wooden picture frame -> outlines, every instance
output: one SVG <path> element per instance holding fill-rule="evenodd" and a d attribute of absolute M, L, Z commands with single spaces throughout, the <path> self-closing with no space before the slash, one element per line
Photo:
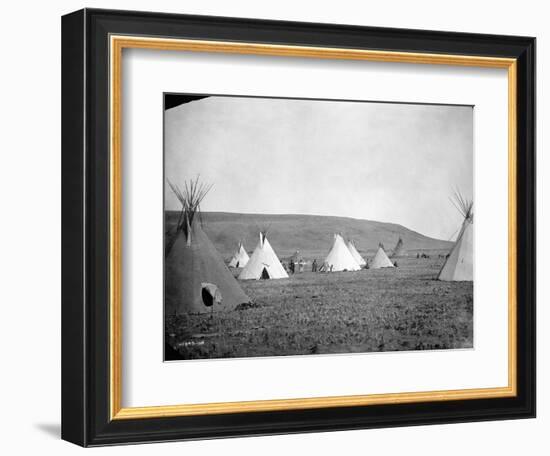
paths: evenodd
<path fill-rule="evenodd" d="M 62 227 L 62 439 L 84 446 L 238 436 L 306 432 L 535 417 L 535 38 L 394 29 L 136 12 L 84 9 L 62 17 Z M 123 48 L 233 53 L 304 58 L 339 59 L 506 68 L 508 72 L 509 102 L 509 303 L 509 381 L 507 387 L 479 389 L 297 399 L 130 408 L 121 406 L 121 227 L 121 173 L 120 158 L 121 86 L 120 61 Z"/>

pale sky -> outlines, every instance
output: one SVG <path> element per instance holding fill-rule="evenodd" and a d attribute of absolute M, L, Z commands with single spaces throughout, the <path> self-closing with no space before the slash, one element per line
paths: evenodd
<path fill-rule="evenodd" d="M 453 238 L 462 222 L 461 216 L 448 199 L 457 188 L 469 199 L 473 194 L 473 108 L 465 106 L 448 106 L 227 97 L 211 97 L 190 102 L 165 111 L 165 175 L 170 181 L 179 185 L 200 173 L 202 182 L 214 184 L 200 208 L 204 211 L 277 214 L 306 214 L 340 216 L 397 223 L 428 236 L 446 240 Z M 166 209 L 179 209 L 180 205 L 165 185 Z"/>

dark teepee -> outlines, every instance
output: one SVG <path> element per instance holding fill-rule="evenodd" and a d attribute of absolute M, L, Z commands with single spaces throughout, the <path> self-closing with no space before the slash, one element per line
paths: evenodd
<path fill-rule="evenodd" d="M 405 251 L 404 244 L 401 237 L 400 236 L 391 256 L 393 258 L 403 256 L 405 255 Z"/>
<path fill-rule="evenodd" d="M 182 205 L 180 216 L 175 230 L 167 236 L 165 254 L 165 313 L 168 315 L 190 313 L 205 313 L 232 310 L 241 303 L 251 302 L 225 264 L 221 256 L 202 229 L 200 217 L 200 204 L 210 189 L 199 182 L 198 178 L 186 184 L 183 191 L 169 182 L 170 187 Z"/>

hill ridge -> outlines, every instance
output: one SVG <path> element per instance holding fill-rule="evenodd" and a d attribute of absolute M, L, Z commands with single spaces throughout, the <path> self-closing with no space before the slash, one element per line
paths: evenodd
<path fill-rule="evenodd" d="M 294 217 L 317 218 L 339 219 L 370 223 L 388 226 L 392 226 L 403 229 L 432 240 L 440 242 L 449 242 L 453 245 L 453 242 L 428 236 L 412 229 L 408 228 L 401 224 L 393 222 L 386 222 L 368 219 L 364 219 L 347 216 L 336 216 L 317 214 L 302 214 L 280 213 L 259 214 L 257 213 L 241 213 L 221 211 L 207 211 L 203 214 L 235 216 L 256 217 L 260 217 L 264 216 L 269 217 Z M 179 212 L 177 211 L 167 211 L 170 212 Z"/>
<path fill-rule="evenodd" d="M 393 222 L 385 222 L 341 216 L 331 216 L 307 214 L 251 214 L 214 211 L 216 212 L 201 212 L 204 230 L 222 255 L 227 258 L 233 253 L 239 240 L 244 240 L 246 251 L 251 252 L 258 242 L 258 229 L 269 227 L 268 236 L 272 245 L 279 257 L 284 258 L 293 254 L 298 249 L 307 258 L 319 258 L 326 254 L 331 247 L 334 233 L 341 232 L 346 239 L 351 238 L 355 241 L 355 245 L 362 254 L 371 254 L 377 249 L 379 241 L 383 243 L 386 249 L 390 254 L 400 236 L 403 239 L 405 250 L 413 254 L 420 251 L 437 251 L 448 252 L 454 243 L 448 241 L 432 238 Z M 179 211 L 165 211 L 166 217 L 166 228 L 170 228 L 176 222 Z"/>

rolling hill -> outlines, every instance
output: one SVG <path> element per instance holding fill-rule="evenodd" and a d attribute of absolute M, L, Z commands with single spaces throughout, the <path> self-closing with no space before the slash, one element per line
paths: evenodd
<path fill-rule="evenodd" d="M 454 243 L 428 237 L 397 224 L 341 217 L 304 215 L 258 214 L 248 214 L 213 212 L 203 212 L 201 216 L 204 230 L 224 258 L 229 258 L 236 248 L 239 240 L 243 239 L 246 250 L 251 253 L 258 242 L 258 233 L 260 228 L 268 228 L 269 241 L 280 258 L 287 258 L 298 249 L 306 259 L 323 258 L 328 252 L 332 244 L 334 233 L 341 232 L 345 238 L 352 238 L 360 253 L 367 255 L 373 255 L 380 241 L 390 254 L 400 236 L 403 240 L 405 249 L 410 255 L 419 252 L 448 252 Z M 178 211 L 166 211 L 166 230 L 172 228 L 177 221 Z"/>

